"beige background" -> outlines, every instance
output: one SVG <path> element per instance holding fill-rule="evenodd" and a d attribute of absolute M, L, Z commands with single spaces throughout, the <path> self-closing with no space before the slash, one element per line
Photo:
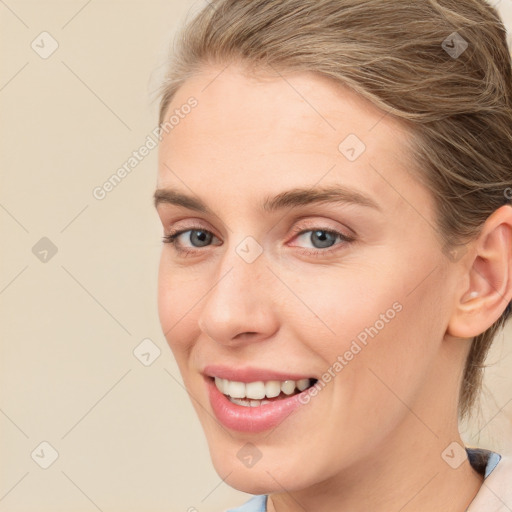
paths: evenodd
<path fill-rule="evenodd" d="M 168 40 L 190 11 L 204 6 L 203 1 L 81 0 L 51 1 L 1 0 L 0 5 L 0 100 L 2 119 L 0 130 L 0 221 L 3 244 L 0 274 L 1 341 L 0 376 L 0 512 L 89 511 L 220 511 L 245 501 L 249 496 L 230 489 L 213 470 L 204 437 L 159 326 L 156 301 L 156 282 L 161 232 L 151 201 L 156 175 L 156 150 L 152 150 L 102 201 L 92 195 L 145 141 L 157 124 L 157 103 L 151 100 L 164 65 Z M 465 428 L 465 439 L 472 444 L 512 453 L 512 332 L 499 337 L 488 361 L 495 363 L 485 379 L 488 390 L 482 417 Z M 135 357 L 133 350 L 148 337 L 151 357 L 161 354 L 147 367 Z M 512 1 L 501 0 L 499 7 L 512 27 Z M 40 443 L 48 442 L 59 456 L 46 470 L 39 465 L 51 462 L 52 449 Z M 57 250 L 53 256 L 48 241 L 38 242 L 46 236 Z M 58 49 L 48 57 L 51 47 L 57 41 Z"/>

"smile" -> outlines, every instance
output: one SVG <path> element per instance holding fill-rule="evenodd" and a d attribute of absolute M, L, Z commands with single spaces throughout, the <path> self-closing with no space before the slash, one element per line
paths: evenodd
<path fill-rule="evenodd" d="M 299 393 L 314 385 L 316 379 L 305 378 L 298 380 L 287 380 L 281 381 L 277 380 L 246 382 L 233 381 L 215 376 L 215 384 L 218 390 L 228 398 L 231 403 L 246 407 L 257 407 L 266 405 L 271 403 Z"/>
<path fill-rule="evenodd" d="M 317 378 L 298 373 L 294 374 L 260 368 L 242 367 L 234 363 L 230 366 L 210 365 L 204 368 L 202 372 L 211 408 L 217 420 L 225 427 L 234 431 L 256 433 L 274 428 L 295 412 L 304 409 L 305 403 L 309 407 L 317 407 L 318 400 L 314 405 L 303 399 L 310 392 L 310 388 L 317 382 Z"/>

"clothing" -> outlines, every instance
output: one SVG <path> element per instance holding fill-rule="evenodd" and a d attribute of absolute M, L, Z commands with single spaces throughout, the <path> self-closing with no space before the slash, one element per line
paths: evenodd
<path fill-rule="evenodd" d="M 248 501 L 239 507 L 235 509 L 230 509 L 225 512 L 266 512 L 267 495 L 255 495 Z"/>
<path fill-rule="evenodd" d="M 480 489 L 468 508 L 465 512 L 510 512 L 512 509 L 512 457 L 506 457 L 494 452 L 482 449 L 465 447 L 468 455 L 469 462 L 476 471 L 484 476 L 484 481 Z M 258 495 L 253 497 L 245 503 L 239 507 L 225 511 L 227 512 L 266 512 L 267 495 Z"/>

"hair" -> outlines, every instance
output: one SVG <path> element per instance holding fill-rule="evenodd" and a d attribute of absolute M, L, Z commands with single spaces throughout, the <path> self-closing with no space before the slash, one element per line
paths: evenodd
<path fill-rule="evenodd" d="M 434 198 L 437 231 L 448 257 L 460 257 L 466 244 L 477 237 L 488 216 L 505 203 L 512 184 L 512 95 L 511 58 L 506 39 L 506 30 L 497 11 L 483 0 L 208 0 L 209 5 L 188 22 L 179 34 L 177 46 L 171 54 L 169 69 L 160 91 L 160 125 L 176 92 L 185 81 L 210 65 L 224 66 L 234 62 L 246 64 L 251 71 L 270 69 L 286 72 L 315 72 L 350 88 L 410 129 L 410 151 L 418 170 L 418 177 Z M 500 318 L 484 332 L 473 338 L 466 361 L 459 396 L 458 412 L 461 419 L 470 415 L 481 389 L 485 359 L 494 337 L 510 316 L 508 305 Z M 449 53 L 450 48 L 460 51 Z"/>

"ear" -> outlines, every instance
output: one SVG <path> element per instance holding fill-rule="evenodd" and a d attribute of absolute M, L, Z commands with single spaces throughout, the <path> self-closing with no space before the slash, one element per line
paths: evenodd
<path fill-rule="evenodd" d="M 512 205 L 504 205 L 488 217 L 478 237 L 472 244 L 471 259 L 469 268 L 464 276 L 465 283 L 456 299 L 456 303 L 446 332 L 454 337 L 469 338 L 479 335 L 486 330 L 498 320 L 512 298 Z"/>

